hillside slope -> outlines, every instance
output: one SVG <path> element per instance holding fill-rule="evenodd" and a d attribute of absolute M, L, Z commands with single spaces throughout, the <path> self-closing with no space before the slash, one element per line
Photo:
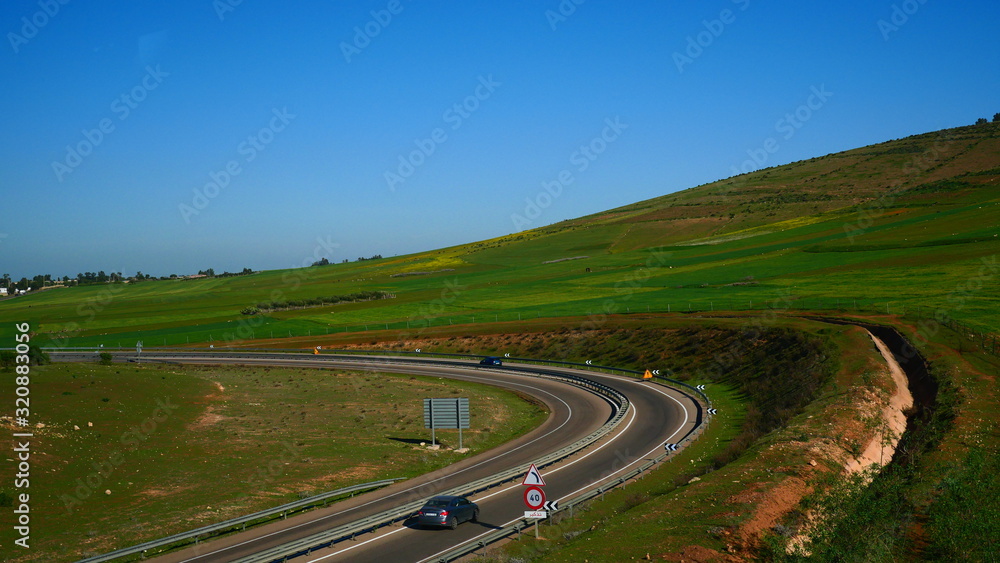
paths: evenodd
<path fill-rule="evenodd" d="M 895 313 L 916 307 L 942 313 L 995 333 L 999 295 L 988 281 L 1000 272 L 1000 124 L 987 124 L 929 133 L 751 173 L 597 214 L 517 234 L 424 253 L 355 263 L 266 272 L 244 277 L 60 289 L 0 302 L 0 339 L 11 330 L 12 322 L 29 320 L 43 336 L 41 344 L 130 346 L 142 338 L 147 346 L 299 336 L 383 328 L 409 335 L 427 326 L 555 316 L 660 311 L 775 309 L 864 309 Z M 389 291 L 394 299 L 312 306 L 307 300 L 371 290 Z M 293 307 L 256 316 L 240 315 L 245 306 L 278 301 Z"/>

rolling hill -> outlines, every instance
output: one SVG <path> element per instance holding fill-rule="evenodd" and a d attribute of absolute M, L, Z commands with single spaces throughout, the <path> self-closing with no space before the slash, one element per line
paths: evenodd
<path fill-rule="evenodd" d="M 762 309 L 883 311 L 892 314 L 918 310 L 932 316 L 936 311 L 985 332 L 997 332 L 1000 297 L 990 282 L 1000 271 L 996 258 L 1000 243 L 1000 126 L 994 123 L 933 132 L 758 171 L 611 210 L 499 238 L 410 255 L 351 263 L 264 272 L 241 277 L 92 286 L 52 290 L 0 302 L 0 339 L 13 334 L 12 323 L 30 320 L 42 346 L 132 346 L 140 339 L 148 346 L 264 339 L 380 329 L 396 330 L 403 339 L 428 326 L 616 313 Z M 392 295 L 391 299 L 321 304 L 309 300 L 378 290 Z M 285 304 L 281 309 L 256 315 L 240 314 L 246 307 L 273 302 Z"/>
<path fill-rule="evenodd" d="M 590 513 L 552 528 L 566 532 L 535 556 L 557 561 L 610 560 L 621 554 L 624 533 L 681 558 L 692 545 L 708 558 L 727 553 L 773 560 L 786 560 L 783 530 L 809 529 L 807 511 L 817 503 L 838 511 L 827 525 L 813 529 L 818 560 L 880 560 L 889 557 L 981 560 L 988 547 L 969 551 L 976 538 L 995 536 L 996 491 L 996 389 L 1000 296 L 996 282 L 1000 269 L 1000 124 L 986 124 L 925 134 L 755 172 L 584 217 L 494 239 L 405 256 L 230 277 L 85 286 L 50 290 L 0 302 L 0 341 L 13 342 L 14 322 L 30 321 L 36 344 L 51 346 L 217 345 L 308 347 L 316 344 L 381 349 L 420 346 L 442 352 L 498 353 L 501 348 L 518 354 L 579 359 L 581 354 L 637 369 L 653 363 L 692 381 L 705 375 L 698 362 L 725 366 L 711 382 L 714 403 L 726 412 L 706 435 L 638 487 L 613 492 Z M 734 524 L 767 493 L 774 496 L 817 464 L 815 446 L 843 439 L 851 408 L 861 412 L 883 366 L 873 358 L 866 331 L 829 329 L 829 316 L 894 326 L 913 342 L 935 384 L 934 405 L 912 416 L 900 457 L 867 486 L 827 477 L 834 497 L 792 495 L 760 541 L 732 546 Z M 789 399 L 789 388 L 806 390 L 777 423 L 757 424 L 775 411 L 775 399 Z M 830 374 L 820 377 L 790 361 L 797 358 Z M 811 345 L 791 345 L 803 338 L 833 346 Z M 865 534 L 896 538 L 906 541 L 874 541 Z M 862 411 L 857 424 L 876 424 Z M 765 319 L 764 332 L 746 329 Z M 820 476 L 808 482 L 823 490 Z"/>

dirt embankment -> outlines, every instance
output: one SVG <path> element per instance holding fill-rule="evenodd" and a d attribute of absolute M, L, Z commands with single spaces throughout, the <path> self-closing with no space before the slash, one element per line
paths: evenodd
<path fill-rule="evenodd" d="M 906 413 L 914 406 L 914 400 L 909 388 L 906 374 L 886 344 L 869 331 L 871 338 L 888 365 L 895 387 L 888 404 L 883 408 L 881 424 L 876 426 L 874 435 L 860 456 L 845 463 L 845 470 L 849 473 L 862 472 L 875 464 L 884 465 L 889 463 L 906 428 L 907 418 Z"/>
<path fill-rule="evenodd" d="M 872 395 L 859 395 L 859 402 L 854 405 L 869 429 L 870 436 L 859 454 L 837 453 L 825 448 L 832 457 L 842 459 L 842 469 L 845 474 L 854 474 L 890 464 L 912 415 L 932 409 L 936 395 L 936 386 L 928 374 L 923 359 L 900 334 L 891 328 L 861 325 L 867 331 L 873 343 L 884 359 L 893 383 L 893 388 L 886 401 L 884 397 L 871 403 Z M 763 532 L 777 524 L 785 514 L 794 509 L 811 489 L 801 477 L 791 477 L 764 496 L 760 501 L 754 515 L 739 529 L 738 536 L 742 537 L 746 553 L 752 553 L 752 547 Z M 809 530 L 819 523 L 823 516 L 808 512 L 804 516 L 805 526 L 788 544 L 789 550 L 805 554 L 809 552 Z"/>

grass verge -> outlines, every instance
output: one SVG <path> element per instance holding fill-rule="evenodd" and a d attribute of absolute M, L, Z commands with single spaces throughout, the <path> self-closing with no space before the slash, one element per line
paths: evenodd
<path fill-rule="evenodd" d="M 180 532 L 349 485 L 393 477 L 415 477 L 508 441 L 538 425 L 547 415 L 543 406 L 506 391 L 475 383 L 409 375 L 288 368 L 104 365 L 94 364 L 51 364 L 32 370 L 33 424 L 31 483 L 31 551 L 16 554 L 18 561 L 69 561 Z M 418 442 L 431 438 L 422 423 L 422 397 L 469 396 L 472 427 L 462 435 L 470 454 L 422 449 Z M 457 431 L 440 431 L 438 439 L 448 445 L 457 445 Z M 13 530 L 6 526 L 1 534 L 5 545 L 13 545 Z M 12 392 L 12 378 L 3 377 L 0 393 Z M 4 486 L 2 492 L 8 499 L 14 491 Z M 12 431 L 11 420 L 3 419 L 4 426 Z M 13 475 L 13 460 L 5 462 Z"/>

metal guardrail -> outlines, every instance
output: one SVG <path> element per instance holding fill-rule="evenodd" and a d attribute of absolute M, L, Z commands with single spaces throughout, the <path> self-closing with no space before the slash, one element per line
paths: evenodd
<path fill-rule="evenodd" d="M 342 356 L 377 356 L 383 359 L 397 359 L 392 356 L 398 356 L 402 358 L 441 358 L 478 360 L 488 357 L 498 357 L 485 355 L 430 352 L 371 350 L 355 349 L 322 349 L 318 357 Z M 252 354 L 266 353 L 312 355 L 312 349 L 292 348 L 266 348 L 254 349 L 232 348 L 195 348 L 151 347 L 144 349 L 148 352 L 192 353 L 197 354 L 207 353 L 234 352 Z M 541 365 L 563 366 L 586 370 L 600 370 L 632 376 L 645 374 L 644 372 L 630 369 L 576 362 L 518 357 L 503 357 L 502 360 Z M 666 381 L 676 386 L 683 387 L 700 397 L 710 409 L 712 403 L 708 396 L 701 390 L 685 382 L 656 374 L 655 379 Z M 89 347 L 67 347 L 52 350 L 56 351 L 92 351 L 123 352 L 128 348 L 104 349 Z"/>
<path fill-rule="evenodd" d="M 186 540 L 195 539 L 196 544 L 199 536 L 216 534 L 242 526 L 244 530 L 247 524 L 256 520 L 270 518 L 280 514 L 283 518 L 288 513 L 303 509 L 340 496 L 383 487 L 403 479 L 402 477 L 360 484 L 324 493 L 247 515 L 155 540 L 78 561 L 77 563 L 99 563 L 137 554 L 146 555 L 147 550 L 165 547 Z"/>
<path fill-rule="evenodd" d="M 442 554 L 434 561 L 441 563 L 446 563 L 467 555 L 514 534 L 520 532 L 535 522 L 522 518 L 516 522 L 504 528 L 491 532 L 484 536 L 457 547 Z M 633 470 L 599 487 L 583 493 L 565 502 L 560 501 L 558 510 L 547 511 L 550 519 L 553 513 L 568 510 L 572 511 L 575 507 L 627 482 L 648 471 L 671 455 L 663 453 Z M 678 443 L 679 449 L 684 449 L 681 445 L 694 440 L 702 433 L 708 420 L 701 422 Z M 701 390 L 692 389 L 702 395 Z"/>
<path fill-rule="evenodd" d="M 410 517 L 422 506 L 426 499 L 421 498 L 401 506 L 237 560 L 237 563 L 267 563 L 281 561 L 319 549 Z M 629 409 L 628 397 L 610 387 L 580 376 L 555 372 L 536 372 L 505 366 L 485 368 L 494 371 L 505 371 L 567 381 L 611 397 L 619 406 L 615 416 L 598 430 L 572 444 L 535 461 L 535 465 L 541 468 L 568 457 L 603 437 L 619 424 Z M 342 359 L 346 356 L 363 361 L 377 355 L 377 360 L 404 363 L 410 358 L 482 359 L 483 355 L 361 350 L 325 350 L 318 357 Z M 626 474 L 600 487 L 583 493 L 560 505 L 558 512 L 573 508 L 644 473 L 667 458 L 669 454 L 663 453 Z M 440 556 L 437 560 L 443 562 L 451 561 L 520 531 L 532 524 L 525 519 L 456 548 Z M 499 485 L 522 476 L 524 468 L 518 467 L 439 493 L 467 496 Z M 237 352 L 262 357 L 267 354 L 309 353 L 300 349 L 272 349 L 258 350 L 150 348 L 146 352 L 163 352 L 195 358 L 213 354 Z M 634 376 L 645 373 L 635 370 L 573 362 L 506 357 L 503 361 L 570 367 L 586 370 L 603 370 Z M 711 416 L 702 411 L 697 425 L 677 442 L 679 446 L 693 440 L 700 435 Z M 713 404 L 703 391 L 687 383 L 661 376 L 653 377 L 688 390 L 702 398 L 709 408 Z M 455 365 L 450 362 L 436 362 L 432 359 L 421 364 Z M 405 358 L 386 358 L 388 354 L 406 356 Z M 94 347 L 79 350 L 93 351 Z M 76 351 L 65 348 L 60 351 Z"/>
<path fill-rule="evenodd" d="M 265 563 L 280 561 L 326 547 L 338 542 L 411 517 L 422 507 L 427 498 L 421 497 L 402 506 L 379 513 L 366 518 L 239 559 L 236 563 Z M 567 379 L 574 384 L 590 388 L 612 398 L 619 405 L 616 414 L 598 430 L 566 447 L 542 457 L 534 462 L 539 468 L 550 465 L 579 451 L 603 437 L 621 423 L 630 408 L 627 397 L 615 390 L 602 384 L 574 376 L 561 377 L 543 374 L 536 377 Z M 494 487 L 523 476 L 523 467 L 517 467 L 435 494 L 446 494 L 466 496 Z"/>

